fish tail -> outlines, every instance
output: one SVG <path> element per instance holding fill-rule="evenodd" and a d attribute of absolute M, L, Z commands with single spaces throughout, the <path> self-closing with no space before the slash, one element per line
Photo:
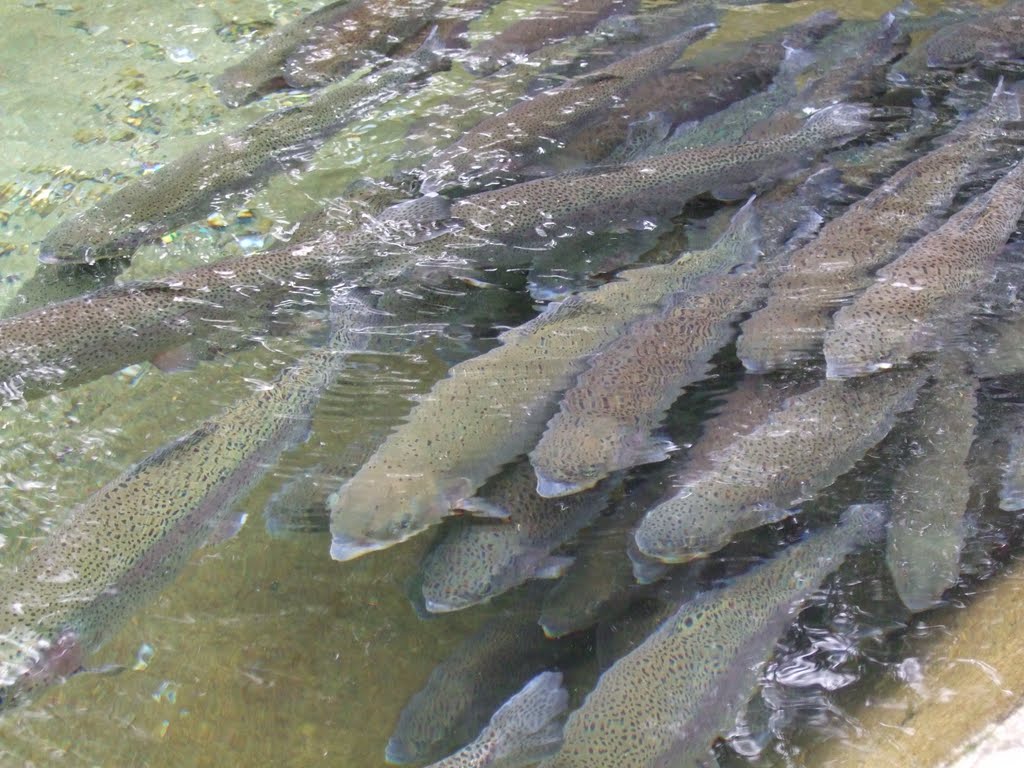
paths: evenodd
<path fill-rule="evenodd" d="M 443 70 L 451 67 L 451 61 L 445 41 L 439 32 L 439 28 L 435 25 L 418 48 L 410 54 L 410 58 L 420 65 L 428 72 Z"/>
<path fill-rule="evenodd" d="M 724 247 L 730 250 L 740 252 L 736 264 L 751 264 L 757 261 L 762 253 L 762 235 L 760 218 L 755 205 L 755 196 L 751 196 L 741 209 L 735 214 L 730 222 L 729 226 L 719 239 L 716 247 L 720 248 Z"/>
<path fill-rule="evenodd" d="M 562 683 L 562 674 L 557 672 L 544 672 L 534 678 L 520 691 L 499 708 L 492 717 L 489 727 L 494 733 L 497 755 L 513 763 L 550 755 L 560 747 L 562 736 L 562 726 L 558 719 L 568 709 L 568 694 Z"/>

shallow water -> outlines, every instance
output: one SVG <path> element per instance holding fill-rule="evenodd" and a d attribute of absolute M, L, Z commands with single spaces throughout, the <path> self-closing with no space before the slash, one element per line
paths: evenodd
<path fill-rule="evenodd" d="M 124 667 L 123 671 L 78 674 L 22 708 L 0 715 L 0 763 L 15 765 L 379 765 L 401 708 L 461 640 L 501 608 L 486 605 L 424 622 L 406 598 L 432 534 L 348 563 L 331 561 L 327 534 L 270 538 L 261 511 L 281 483 L 333 458 L 353 442 L 378 440 L 453 363 L 494 344 L 489 339 L 459 340 L 426 327 L 442 310 L 426 306 L 423 326 L 404 329 L 416 339 L 409 352 L 366 354 L 320 402 L 309 441 L 285 455 L 241 505 L 249 519 L 235 538 L 204 547 L 157 601 L 144 607 L 88 660 L 88 668 Z M 282 91 L 235 111 L 222 107 L 208 80 L 252 47 L 248 23 L 290 19 L 318 3 L 223 0 L 186 4 L 139 0 L 13 0 L 0 6 L 5 43 L 0 49 L 0 124 L 5 132 L 0 164 L 0 306 L 17 307 L 16 296 L 35 271 L 38 242 L 60 218 L 83 209 L 109 192 L 115 179 L 134 176 L 220 132 L 239 128 L 277 108 L 303 102 L 308 94 Z M 295 336 L 263 337 L 240 351 L 170 375 L 144 363 L 84 385 L 0 409 L 0 571 L 38 543 L 80 502 L 131 465 L 263 385 L 324 335 L 320 317 Z M 261 248 L 273 237 L 286 240 L 298 221 L 352 182 L 416 166 L 446 141 L 442 131 L 426 128 L 417 142 L 405 139 L 411 125 L 443 124 L 451 100 L 474 82 L 458 70 L 433 77 L 430 85 L 343 129 L 319 151 L 309 169 L 276 176 L 244 206 L 253 214 L 238 217 L 243 201 L 138 251 L 121 279 L 144 279 Z M 767 675 L 774 737 L 754 765 L 801 765 L 801 742 L 821 734 L 857 738 L 842 709 L 908 655 L 907 620 L 879 562 L 865 555 L 814 601 Z M 966 604 L 978 578 L 989 577 L 1017 550 L 1013 515 L 995 513 L 991 497 L 976 494 L 967 513 L 980 527 L 964 559 L 969 581 L 952 599 Z M 730 9 L 718 34 L 686 54 L 790 23 L 833 4 L 818 0 Z M 807 519 L 886 481 L 887 460 L 901 449 L 894 437 L 809 507 Z M 530 301 L 494 301 L 481 335 L 529 319 Z M 531 6 L 510 1 L 471 26 L 471 39 L 484 36 Z M 794 532 L 784 524 L 738 548 L 732 559 L 744 562 Z M 876 19 L 891 3 L 869 0 L 837 9 L 845 18 Z M 698 392 L 672 412 L 677 427 L 704 409 Z M 980 479 L 1002 454 L 982 448 L 975 464 Z M 917 636 L 943 632 L 939 624 L 914 628 Z M 593 660 L 578 671 L 580 681 L 594 677 Z M 841 701 L 824 690 L 849 686 Z M 747 764 L 733 753 L 722 762 Z M 995 385 L 989 399 L 1006 397 Z M 921 2 L 922 13 L 940 7 Z"/>

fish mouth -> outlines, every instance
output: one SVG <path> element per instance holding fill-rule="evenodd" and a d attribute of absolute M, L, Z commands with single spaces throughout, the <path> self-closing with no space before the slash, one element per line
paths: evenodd
<path fill-rule="evenodd" d="M 580 492 L 594 485 L 594 483 L 580 482 L 564 482 L 555 480 L 538 472 L 536 474 L 537 479 L 536 492 L 541 496 L 545 498 L 553 498 L 565 496 Z"/>
<path fill-rule="evenodd" d="M 370 553 L 388 548 L 398 543 L 396 540 L 386 541 L 352 537 L 341 534 L 337 534 L 332 537 L 330 551 L 331 559 L 342 562 L 352 560 Z"/>
<path fill-rule="evenodd" d="M 399 765 L 414 762 L 414 757 L 408 747 L 392 737 L 387 744 L 385 751 L 385 761 L 390 764 L 394 764 Z"/>
<path fill-rule="evenodd" d="M 426 609 L 429 613 L 434 614 L 452 613 L 460 610 L 463 606 L 444 601 L 425 598 L 424 603 Z"/>

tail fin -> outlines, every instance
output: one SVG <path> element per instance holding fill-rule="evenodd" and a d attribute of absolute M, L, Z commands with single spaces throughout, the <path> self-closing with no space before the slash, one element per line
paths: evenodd
<path fill-rule="evenodd" d="M 448 69 L 452 63 L 446 47 L 446 42 L 441 35 L 437 26 L 434 26 L 419 47 L 411 53 L 409 58 L 419 64 L 427 72 L 433 72 Z"/>
<path fill-rule="evenodd" d="M 562 685 L 562 674 L 557 672 L 544 672 L 534 678 L 519 692 L 497 710 L 491 720 L 488 729 L 492 731 L 496 741 L 495 757 L 515 765 L 536 761 L 557 751 L 562 741 L 562 726 L 558 719 L 568 709 L 568 693 Z"/>
<path fill-rule="evenodd" d="M 751 196 L 746 203 L 733 217 L 728 227 L 716 243 L 715 247 L 739 248 L 741 255 L 734 263 L 738 264 L 751 264 L 756 262 L 762 253 L 762 235 L 759 215 L 755 206 L 755 197 Z"/>

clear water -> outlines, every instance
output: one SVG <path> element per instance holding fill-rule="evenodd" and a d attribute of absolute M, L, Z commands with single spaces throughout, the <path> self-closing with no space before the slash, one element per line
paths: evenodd
<path fill-rule="evenodd" d="M 327 394 L 316 416 L 311 439 L 274 468 L 242 505 L 251 518 L 234 539 L 203 548 L 170 588 L 131 619 L 89 661 L 89 668 L 124 667 L 117 673 L 80 674 L 0 719 L 0 762 L 12 765 L 383 765 L 383 750 L 401 709 L 461 639 L 497 611 L 488 605 L 425 622 L 415 616 L 406 595 L 430 535 L 346 564 L 330 560 L 325 535 L 271 540 L 259 514 L 281 482 L 361 441 L 371 441 L 408 411 L 410 396 L 426 391 L 466 349 L 425 333 L 409 355 L 366 355 L 348 381 Z M 59 218 L 82 209 L 109 191 L 114 180 L 173 157 L 210 135 L 230 130 L 309 96 L 285 91 L 235 111 L 224 109 L 207 83 L 254 45 L 247 22 L 287 19 L 315 3 L 246 0 L 170 3 L 153 0 L 9 0 L 0 6 L 0 120 L 4 137 L 0 163 L 0 306 L 11 303 L 35 269 L 38 242 Z M 7 567 L 63 520 L 68 510 L 132 464 L 266 382 L 304 351 L 305 338 L 275 338 L 171 376 L 144 364 L 79 387 L 0 410 L 0 567 Z M 799 734 L 827 734 L 838 742 L 859 738 L 854 719 L 872 680 L 911 669 L 916 639 L 942 636 L 947 614 L 914 622 L 909 640 L 879 570 L 866 562 L 859 585 L 819 599 L 769 672 L 768 700 L 784 738 L 770 743 L 758 764 L 805 764 Z M 405 139 L 409 126 L 444 109 L 473 79 L 458 71 L 435 77 L 430 86 L 345 129 L 320 151 L 309 170 L 276 177 L 248 203 L 252 218 L 225 209 L 223 223 L 200 222 L 138 252 L 124 277 L 142 279 L 260 248 L 274 235 L 284 238 L 301 218 L 352 181 L 415 165 L 445 140 L 440 134 L 412 144 Z M 832 6 L 818 1 L 731 9 L 714 43 L 739 40 Z M 879 635 L 867 652 L 853 653 L 843 643 L 843 614 L 820 610 L 837 604 L 866 613 Z M 509 1 L 471 27 L 481 38 L 530 6 Z M 1005 555 L 1015 539 L 1000 519 L 979 538 Z M 867 0 L 835 9 L 850 18 L 877 18 L 890 4 Z M 974 577 L 990 575 L 999 566 L 978 553 L 970 563 Z M 495 318 L 496 327 L 525 319 L 520 307 Z M 822 692 L 863 678 L 869 679 L 836 696 Z M 885 465 L 885 447 L 863 473 Z M 972 501 L 976 515 L 991 507 L 991 500 Z M 969 602 L 971 586 L 955 599 Z"/>

